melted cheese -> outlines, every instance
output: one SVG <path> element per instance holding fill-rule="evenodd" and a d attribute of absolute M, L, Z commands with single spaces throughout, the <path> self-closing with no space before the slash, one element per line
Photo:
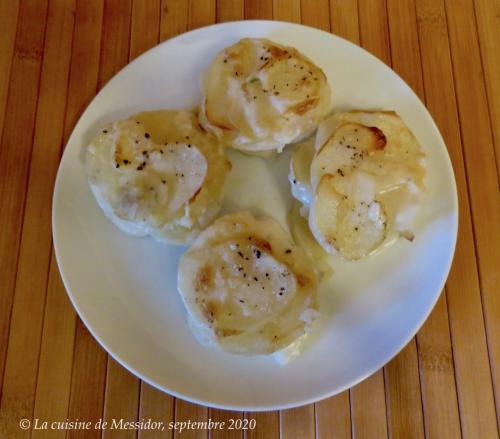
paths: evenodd
<path fill-rule="evenodd" d="M 143 113 L 108 125 L 95 137 L 86 149 L 86 165 L 89 181 L 93 194 L 106 215 L 123 231 L 139 236 L 150 234 L 161 240 L 178 243 L 183 243 L 189 240 L 214 218 L 220 204 L 224 179 L 229 167 L 227 161 L 222 155 L 217 144 L 211 140 L 197 127 L 195 114 L 185 111 L 177 112 L 169 110 Z"/>
<path fill-rule="evenodd" d="M 315 310 L 317 278 L 309 263 L 309 259 L 301 249 L 293 244 L 275 220 L 256 220 L 248 213 L 236 213 L 222 217 L 200 235 L 193 245 L 183 256 L 179 265 L 179 290 L 191 319 L 197 324 L 190 324 L 198 340 L 209 345 L 214 345 L 229 352 L 251 355 L 272 353 L 287 346 L 306 332 L 316 315 L 306 310 Z"/>
<path fill-rule="evenodd" d="M 311 183 L 311 163 L 315 152 L 314 147 L 314 138 L 311 138 L 295 146 L 293 154 L 290 163 L 290 171 L 288 176 L 291 188 L 292 196 L 298 200 L 308 209 L 312 202 L 313 195 L 313 191 Z"/>
<path fill-rule="evenodd" d="M 320 121 L 330 111 L 330 89 L 324 73 L 311 61 L 295 49 L 282 46 L 265 39 L 247 39 L 242 40 L 218 54 L 206 72 L 202 84 L 203 98 L 200 121 L 203 126 L 217 136 L 228 146 L 247 151 L 281 150 L 286 144 L 296 142 L 312 133 Z"/>
<path fill-rule="evenodd" d="M 352 112 L 336 114 L 324 121 L 318 129 L 314 154 L 310 146 L 301 146 L 294 151 L 289 178 L 292 186 L 292 195 L 303 203 L 309 214 L 309 225 L 316 239 L 324 249 L 333 254 L 338 253 L 348 259 L 359 259 L 385 247 L 400 236 L 412 240 L 411 225 L 419 209 L 424 192 L 425 162 L 422 150 L 412 133 L 395 113 L 377 112 Z"/>

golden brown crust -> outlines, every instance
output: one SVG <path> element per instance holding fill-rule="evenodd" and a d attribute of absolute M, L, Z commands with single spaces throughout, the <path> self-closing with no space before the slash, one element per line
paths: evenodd
<path fill-rule="evenodd" d="M 288 108 L 287 112 L 292 113 L 299 115 L 303 115 L 316 106 L 319 101 L 319 98 L 311 98 L 306 100 Z"/>
<path fill-rule="evenodd" d="M 376 150 L 380 150 L 384 148 L 387 143 L 387 140 L 385 134 L 378 128 L 374 126 L 369 126 L 371 127 L 367 127 L 374 133 L 374 144 L 373 149 Z"/>
<path fill-rule="evenodd" d="M 320 121 L 330 110 L 330 89 L 325 75 L 321 69 L 294 48 L 282 46 L 269 40 L 245 38 L 225 49 L 217 55 L 205 74 L 202 87 L 204 99 L 200 116 L 200 123 L 217 137 L 227 146 L 251 152 L 274 150 L 281 150 L 285 144 L 295 142 L 311 133 Z"/>
<path fill-rule="evenodd" d="M 415 137 L 397 114 L 392 111 L 358 111 L 333 114 L 320 126 L 315 147 L 316 151 L 310 165 L 311 196 L 309 222 L 312 233 L 325 250 L 332 253 L 338 252 L 348 259 L 358 259 L 368 255 L 382 246 L 400 236 L 413 236 L 406 233 L 412 222 L 425 189 L 423 181 L 425 174 L 424 154 Z"/>
<path fill-rule="evenodd" d="M 195 335 L 207 337 L 215 344 L 226 351 L 249 355 L 270 353 L 283 348 L 305 332 L 315 315 L 317 277 L 302 249 L 294 245 L 281 227 L 273 220 L 256 220 L 247 211 L 227 215 L 218 219 L 212 226 L 203 232 L 181 259 L 179 266 L 179 290 L 190 316 L 203 328 L 202 332 L 195 331 L 200 326 L 192 325 Z M 303 314 L 307 309 L 312 318 L 303 318 Z"/>
<path fill-rule="evenodd" d="M 214 285 L 213 280 L 213 267 L 207 264 L 200 268 L 196 276 L 195 284 L 197 288 L 201 291 L 207 291 L 213 289 Z"/>
<path fill-rule="evenodd" d="M 93 140 L 86 150 L 86 168 L 92 190 L 99 204 L 109 218 L 125 232 L 138 236 L 151 235 L 159 240 L 177 244 L 188 243 L 215 218 L 222 199 L 225 176 L 230 168 L 230 162 L 224 157 L 219 143 L 199 127 L 197 113 L 188 111 L 161 110 L 141 113 L 107 125 Z"/>

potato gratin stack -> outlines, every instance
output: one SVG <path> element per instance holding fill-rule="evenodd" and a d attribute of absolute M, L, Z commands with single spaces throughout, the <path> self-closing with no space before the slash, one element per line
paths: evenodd
<path fill-rule="evenodd" d="M 399 236 L 412 240 L 411 224 L 422 201 L 425 171 L 424 154 L 412 133 L 395 112 L 354 111 L 330 115 L 331 93 L 327 78 L 321 69 L 294 48 L 280 45 L 266 39 L 245 38 L 220 52 L 208 68 L 202 80 L 202 100 L 199 112 L 166 110 L 146 112 L 106 125 L 86 149 L 86 169 L 92 193 L 107 217 L 124 232 L 137 236 L 151 235 L 160 241 L 173 244 L 193 244 L 181 258 L 178 271 L 178 289 L 187 311 L 190 329 L 200 342 L 233 353 L 249 355 L 268 354 L 284 349 L 308 332 L 317 316 L 317 273 L 332 270 L 326 254 L 338 254 L 351 261 L 367 256 Z M 286 144 L 304 142 L 296 145 L 290 165 L 289 178 L 293 197 L 299 200 L 293 210 L 291 228 L 296 244 L 273 218 L 253 218 L 249 212 L 232 213 L 215 220 L 223 199 L 225 180 L 232 166 L 224 154 L 225 147 L 253 153 L 281 151 Z M 316 137 L 305 139 L 318 129 Z"/>
<path fill-rule="evenodd" d="M 202 83 L 203 100 L 200 115 L 200 121 L 204 128 L 214 134 L 226 145 L 236 149 L 251 152 L 257 152 L 273 150 L 281 151 L 285 145 L 296 142 L 312 134 L 318 124 L 331 110 L 330 96 L 331 94 L 327 79 L 323 71 L 310 60 L 294 48 L 282 46 L 266 39 L 255 39 L 245 38 L 219 53 L 205 73 Z"/>
<path fill-rule="evenodd" d="M 302 202 L 308 214 L 309 226 L 315 238 L 328 253 L 339 253 L 347 259 L 355 260 L 367 256 L 385 244 L 391 242 L 400 235 L 412 241 L 413 237 L 410 227 L 420 206 L 425 189 L 424 185 L 425 167 L 424 155 L 415 137 L 397 114 L 393 112 L 372 112 L 354 111 L 335 114 L 323 122 L 319 128 L 314 147 L 309 143 L 297 148 L 291 162 L 289 177 L 293 195 Z"/>
<path fill-rule="evenodd" d="M 230 352 L 249 355 L 256 354 L 270 354 L 287 346 L 307 331 L 316 316 L 316 295 L 317 281 L 315 272 L 303 250 L 292 243 L 284 230 L 273 219 L 257 220 L 249 213 L 243 212 L 226 215 L 220 218 L 200 235 L 188 251 L 182 256 L 179 267 L 179 290 L 188 311 L 191 329 L 199 341 L 207 345 L 216 346 Z"/>
<path fill-rule="evenodd" d="M 219 210 L 222 200 L 225 177 L 230 169 L 230 162 L 224 157 L 218 144 L 199 128 L 196 115 L 192 112 L 163 110 L 138 114 L 126 120 L 114 122 L 105 127 L 86 149 L 86 164 L 89 183 L 96 200 L 109 219 L 123 231 L 136 236 L 150 235 L 166 243 L 187 244 L 213 221 Z"/>

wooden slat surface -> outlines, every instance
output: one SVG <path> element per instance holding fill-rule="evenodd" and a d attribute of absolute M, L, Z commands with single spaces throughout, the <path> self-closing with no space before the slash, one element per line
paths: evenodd
<path fill-rule="evenodd" d="M 479 0 L 474 0 L 474 6 L 475 18 L 481 52 L 482 64 L 484 71 L 486 88 L 488 95 L 488 102 L 490 110 L 490 121 L 495 142 L 496 160 L 497 171 L 500 172 L 500 83 L 497 78 L 498 71 L 500 70 L 500 55 L 497 49 L 495 50 L 500 39 L 500 1 L 496 0 L 491 1 Z"/>
<path fill-rule="evenodd" d="M 382 439 L 388 439 L 387 432 L 388 432 L 387 421 L 387 411 L 384 390 L 384 374 L 379 372 L 374 374 L 356 386 L 351 391 L 351 409 L 353 436 L 362 439 L 366 439 L 374 437 Z"/>
<path fill-rule="evenodd" d="M 420 374 L 420 385 L 423 415 L 426 421 L 424 426 L 426 437 L 459 437 L 460 433 L 456 389 L 454 380 L 448 317 L 446 305 L 446 298 L 443 294 L 425 325 L 417 336 L 418 365 Z M 418 36 L 416 10 L 411 1 L 388 0 L 387 8 L 390 33 L 391 54 L 393 67 L 407 82 L 425 103 L 425 96 L 421 64 L 420 46 Z M 416 421 L 410 410 L 406 414 L 411 416 L 413 430 L 418 429 L 418 434 L 422 437 L 422 431 L 418 426 L 422 419 Z M 436 422 L 434 414 L 437 410 L 442 411 L 442 418 L 441 422 Z M 419 404 L 416 394 L 413 399 L 413 404 Z M 410 361 L 416 368 L 415 359 L 411 357 Z M 407 53 L 412 53 L 413 57 L 408 57 Z M 409 358 L 402 354 L 400 358 Z M 418 379 L 414 373 L 413 380 Z"/>
<path fill-rule="evenodd" d="M 5 114 L 5 108 L 9 86 L 10 77 L 13 53 L 14 53 L 16 30 L 18 19 L 19 5 L 19 1 L 4 0 L 0 2 L 0 29 L 2 29 L 2 37 L 0 40 L 0 134 L 2 130 Z"/>
<path fill-rule="evenodd" d="M 46 285 L 51 255 L 50 222 L 50 213 L 46 207 L 50 202 L 52 194 L 49 182 L 54 181 L 58 164 L 66 102 L 66 85 L 68 80 L 73 28 L 72 2 L 54 1 L 49 5 L 47 19 L 43 61 L 39 87 L 39 95 L 25 205 L 23 226 L 11 319 L 9 342 L 4 376 L 2 405 L 0 409 L 15 423 L 7 431 L 17 431 L 17 417 L 32 417 L 36 388 L 45 300 L 45 291 L 37 289 L 39 285 Z M 27 314 L 32 317 L 26 319 Z"/>
<path fill-rule="evenodd" d="M 98 0 L 93 1 L 78 1 L 75 13 L 75 25 L 71 68 L 67 107 L 67 116 L 64 131 L 66 140 L 79 116 L 97 90 L 99 77 L 99 62 L 87 63 L 83 61 L 89 59 L 100 60 L 104 3 Z M 85 419 L 94 423 L 101 418 L 103 413 L 107 360 L 107 356 L 88 332 L 79 319 L 76 326 L 73 348 L 73 362 L 70 393 L 67 415 L 69 419 Z M 73 430 L 68 432 L 67 437 L 100 437 L 99 431 L 93 431 Z M 57 270 L 57 266 L 53 264 L 50 270 Z"/>
<path fill-rule="evenodd" d="M 494 439 L 499 437 L 500 413 L 500 205 L 499 189 L 500 119 L 500 50 L 500 0 L 0 0 L 0 348 L 0 438 L 130 437 L 147 438 L 311 438 Z M 460 208 L 459 236 L 455 259 L 444 292 L 426 323 L 405 349 L 381 370 L 353 388 L 319 403 L 280 412 L 254 413 L 227 412 L 195 405 L 162 393 L 130 374 L 102 350 L 76 315 L 64 290 L 53 252 L 50 227 L 52 189 L 62 149 L 83 110 L 103 85 L 124 65 L 158 43 L 186 31 L 213 23 L 241 19 L 272 19 L 301 23 L 337 34 L 367 49 L 399 73 L 427 105 L 446 141 L 457 179 Z M 228 422 L 232 419 L 257 422 L 255 430 L 192 430 L 183 432 L 142 430 L 116 431 L 20 430 L 20 418 L 60 421 L 76 419 L 90 421 L 120 419 L 131 421 L 150 419 L 163 422 L 202 421 Z"/>
<path fill-rule="evenodd" d="M 3 109 L 4 114 L 3 121 L 8 128 L 2 131 L 0 147 L 0 208 L 1 212 L 0 225 L 5 232 L 0 243 L 0 266 L 4 272 L 2 278 L 2 292 L 0 300 L 0 383 L 3 382 L 9 336 L 9 330 L 13 303 L 24 210 L 24 205 L 30 161 L 38 97 L 46 19 L 47 1 L 22 3 L 20 7 L 14 51 L 6 49 L 6 55 L 12 57 L 10 65 L 10 75 L 12 79 L 8 85 L 7 99 Z"/>
<path fill-rule="evenodd" d="M 500 360 L 500 300 L 498 286 L 500 282 L 500 246 L 491 244 L 491 236 L 500 236 L 500 206 L 498 194 L 498 176 L 495 164 L 495 154 L 490 121 L 478 38 L 475 32 L 474 7 L 472 0 L 468 1 L 461 0 L 454 2 L 446 1 L 446 10 L 452 61 L 466 171 L 468 181 L 480 286 L 487 341 L 487 347 L 493 379 L 493 387 L 497 389 L 496 398 L 500 398 L 500 370 L 494 367 Z M 486 410 L 492 415 L 495 411 L 490 409 L 491 390 L 487 389 L 483 395 Z M 494 422 L 485 422 L 485 433 L 494 429 Z M 477 118 L 477 113 L 483 116 Z"/>
<path fill-rule="evenodd" d="M 417 2 L 417 11 L 420 30 L 425 90 L 428 106 L 440 127 L 449 149 L 455 172 L 458 187 L 460 211 L 459 237 L 453 266 L 447 282 L 447 288 L 453 355 L 463 437 L 470 438 L 496 436 L 498 432 L 494 416 L 490 367 L 488 360 L 476 257 L 477 243 L 474 239 L 474 232 L 470 214 L 470 195 L 464 163 L 464 146 L 462 142 L 454 83 L 446 11 L 443 2 L 427 1 Z M 439 66 L 429 61 L 437 57 L 442 60 Z M 475 120 L 483 118 L 476 113 Z M 469 80 L 473 79 L 465 76 Z"/>
<path fill-rule="evenodd" d="M 162 422 L 167 425 L 174 420 L 174 400 L 171 396 L 159 391 L 146 383 L 141 382 L 140 410 L 139 415 L 139 419 L 152 419 L 156 421 Z M 165 439 L 174 437 L 172 431 L 166 429 L 162 431 L 150 430 L 139 430 L 138 439 Z"/>

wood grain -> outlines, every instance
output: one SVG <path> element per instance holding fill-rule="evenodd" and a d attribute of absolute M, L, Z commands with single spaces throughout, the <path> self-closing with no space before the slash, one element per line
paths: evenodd
<path fill-rule="evenodd" d="M 414 338 L 384 369 L 384 374 L 386 386 L 386 395 L 389 429 L 393 437 L 418 438 L 424 438 L 424 421 L 422 413 L 422 407 L 417 352 Z"/>
<path fill-rule="evenodd" d="M 273 19 L 273 0 L 245 0 L 244 7 L 244 11 L 245 19 Z"/>
<path fill-rule="evenodd" d="M 12 419 L 15 423 L 5 430 L 11 434 L 18 429 L 17 418 L 32 418 L 35 397 L 45 301 L 45 287 L 39 291 L 38 286 L 46 286 L 50 261 L 51 247 L 51 217 L 50 204 L 52 193 L 52 183 L 55 179 L 59 158 L 59 146 L 62 140 L 62 127 L 65 115 L 66 87 L 60 85 L 67 85 L 73 32 L 73 3 L 68 1 L 52 1 L 48 10 L 44 50 L 32 152 L 29 169 L 29 178 L 24 212 L 24 216 L 11 320 L 9 342 L 3 384 L 2 402 L 0 410 L 6 420 Z M 30 435 L 26 430 L 24 437 Z"/>
<path fill-rule="evenodd" d="M 105 396 L 105 392 L 107 357 L 106 353 L 101 349 L 80 320 L 78 318 L 76 329 L 70 397 L 68 411 L 68 418 L 73 420 L 78 419 L 87 421 L 94 425 L 102 418 Z M 96 428 L 91 430 L 69 430 L 66 437 L 73 438 L 97 438 L 101 437 L 101 431 Z"/>
<path fill-rule="evenodd" d="M 460 219 L 456 252 L 450 274 L 447 281 L 447 295 L 455 371 L 460 412 L 462 434 L 463 438 L 489 437 L 496 438 L 498 434 L 495 422 L 490 370 L 487 349 L 474 244 L 467 185 L 461 141 L 461 137 L 455 93 L 445 8 L 442 1 L 418 0 L 417 5 L 418 26 L 427 105 L 434 117 L 444 137 L 453 165 L 458 188 L 459 208 Z M 434 63 L 434 59 L 440 59 L 440 64 Z"/>
<path fill-rule="evenodd" d="M 500 83 L 497 78 L 500 70 L 500 55 L 498 49 L 498 41 L 500 41 L 500 0 L 489 1 L 481 0 L 474 0 L 474 6 L 476 29 L 471 32 L 477 32 L 479 39 L 482 65 L 484 70 L 484 80 L 486 88 L 490 113 L 489 117 L 494 138 L 497 173 L 500 174 Z M 497 408 L 498 406 L 498 396 L 497 398 Z"/>
<path fill-rule="evenodd" d="M 208 408 L 185 401 L 177 398 L 175 401 L 175 422 L 184 423 L 193 422 L 191 423 L 206 422 L 208 419 Z M 177 429 L 174 433 L 174 437 L 176 438 L 180 437 L 190 439 L 205 439 L 207 436 L 207 431 L 204 429 L 198 429 L 190 428 L 183 431 Z"/>
<path fill-rule="evenodd" d="M 301 0 L 273 0 L 273 16 L 274 20 L 278 20 L 283 21 L 299 23 L 301 22 Z"/>
<path fill-rule="evenodd" d="M 351 438 L 351 423 L 350 400 L 350 391 L 345 391 L 337 395 L 324 400 L 315 404 L 316 408 L 316 434 L 319 439 L 346 439 Z"/>
<path fill-rule="evenodd" d="M 119 439 L 136 438 L 137 434 L 135 429 L 118 429 L 113 428 L 113 421 L 135 422 L 138 418 L 139 400 L 140 384 L 139 380 L 109 356 L 107 365 L 107 369 L 105 399 L 103 414 L 103 418 L 111 428 L 107 428 L 103 431 L 102 438 L 109 439 L 115 438 Z"/>
<path fill-rule="evenodd" d="M 209 409 L 209 418 L 215 422 L 224 423 L 225 428 L 219 429 L 213 429 L 209 431 L 208 437 L 211 439 L 242 439 L 244 436 L 244 430 L 238 428 L 234 428 L 236 424 L 234 422 L 239 419 L 242 420 L 244 419 L 244 413 L 240 412 L 231 411 L 214 409 Z"/>
<path fill-rule="evenodd" d="M 205 26 L 215 23 L 216 15 L 216 0 L 206 0 L 201 2 L 194 0 L 189 1 L 189 7 L 188 20 L 190 29 L 194 29 Z"/>
<path fill-rule="evenodd" d="M 187 0 L 162 0 L 161 4 L 160 33 L 160 42 L 184 32 L 187 30 L 189 8 L 189 4 Z"/>
<path fill-rule="evenodd" d="M 100 66 L 98 80 L 98 89 L 102 88 L 120 69 L 126 65 L 129 57 L 130 46 L 131 12 L 132 5 L 130 0 L 105 0 L 104 13 L 101 42 Z"/>
<path fill-rule="evenodd" d="M 331 32 L 359 45 L 360 39 L 359 33 L 358 6 L 357 0 L 330 0 L 330 26 Z"/>
<path fill-rule="evenodd" d="M 313 439 L 315 436 L 315 419 L 314 404 L 308 405 L 292 409 L 285 410 L 280 412 L 280 438 L 285 439 Z"/>
<path fill-rule="evenodd" d="M 417 353 L 419 357 L 419 366 L 425 436 L 434 438 L 447 437 L 459 437 L 460 429 L 456 390 L 454 376 L 431 365 L 440 358 L 448 358 L 449 369 L 453 370 L 452 355 L 446 299 L 443 293 L 429 320 L 430 324 L 417 334 Z M 425 100 L 418 33 L 416 12 L 414 2 L 410 0 L 401 1 L 389 0 L 387 6 L 389 23 L 391 52 L 393 68 L 413 89 L 421 99 Z M 421 418 L 416 424 L 409 422 L 415 435 L 423 435 L 418 425 Z M 436 411 L 441 411 L 443 420 L 440 422 L 433 422 Z M 415 419 L 412 407 L 407 404 L 406 416 Z M 418 395 L 414 395 L 413 404 L 420 413 Z M 442 373 L 441 379 L 435 379 L 437 374 Z M 412 57 L 408 57 L 408 53 L 412 53 Z M 432 324 L 439 321 L 440 325 Z M 407 380 L 403 377 L 402 384 Z M 414 380 L 419 379 L 414 376 Z"/>
<path fill-rule="evenodd" d="M 45 309 L 43 330 L 34 408 L 33 419 L 40 419 L 53 422 L 67 419 L 69 405 L 73 359 L 73 350 L 76 326 L 76 314 L 70 302 L 58 271 L 54 253 L 52 254 Z M 44 430 L 32 431 L 32 438 L 39 439 L 43 438 L 50 439 L 64 438 L 67 433 L 63 430 L 56 431 Z"/>
<path fill-rule="evenodd" d="M 64 128 L 64 138 L 68 138 L 81 113 L 96 92 L 98 83 L 99 71 L 99 63 L 94 61 L 100 59 L 103 12 L 103 4 L 100 0 L 90 1 L 77 1 L 75 28 L 67 108 L 67 115 Z M 67 415 L 69 419 L 84 419 L 94 423 L 101 418 L 103 412 L 107 356 L 80 321 L 79 319 L 76 326 L 69 406 Z M 81 430 L 73 430 L 68 432 L 67 437 L 100 437 L 100 430 L 85 431 Z M 51 270 L 57 270 L 57 266 L 52 265 Z"/>
<path fill-rule="evenodd" d="M 131 22 L 130 39 L 129 59 L 132 60 L 157 44 L 160 37 L 160 14 L 161 0 L 132 0 Z"/>
<path fill-rule="evenodd" d="M 99 70 L 99 64 L 95 61 L 100 59 L 101 40 L 103 13 L 103 3 L 99 0 L 77 0 L 77 5 L 75 13 L 75 28 L 73 42 L 71 68 L 64 131 L 64 139 L 67 140 L 81 114 L 96 93 L 97 89 Z"/>
<path fill-rule="evenodd" d="M 326 31 L 330 31 L 330 11 L 329 4 L 328 0 L 316 0 L 312 1 L 306 0 L 301 0 L 301 11 L 302 23 L 307 25 L 321 29 Z"/>
<path fill-rule="evenodd" d="M 500 299 L 499 295 L 500 275 L 500 247 L 491 242 L 491 236 L 500 237 L 500 203 L 497 168 L 495 164 L 495 154 L 488 109 L 486 93 L 472 0 L 460 0 L 452 3 L 446 2 L 446 9 L 451 52 L 462 140 L 467 179 L 471 201 L 472 218 L 483 309 L 490 360 L 492 364 L 493 386 L 497 391 L 497 417 L 500 406 L 500 368 L 493 366 L 500 363 Z"/>
<path fill-rule="evenodd" d="M 389 28 L 389 39 L 391 55 L 392 67 L 407 83 L 419 97 L 423 101 L 425 101 L 420 52 L 415 5 L 413 0 L 387 0 L 387 16 Z M 411 58 L 407 55 L 411 53 Z"/>
<path fill-rule="evenodd" d="M 360 41 L 362 46 L 389 66 L 391 65 L 391 57 L 390 44 L 388 32 L 388 27 L 387 8 L 385 0 L 359 0 L 358 5 L 358 12 L 360 32 Z"/>
<path fill-rule="evenodd" d="M 278 412 L 254 412 L 252 413 L 247 413 L 246 418 L 250 420 L 255 419 L 256 424 L 256 428 L 251 430 L 246 431 L 245 439 L 276 439 L 280 438 L 280 431 L 279 416 Z"/>
<path fill-rule="evenodd" d="M 224 22 L 229 21 L 240 20 L 244 18 L 244 0 L 217 0 L 216 7 L 216 18 L 217 22 Z"/>
<path fill-rule="evenodd" d="M 99 384 L 103 376 L 94 378 L 93 373 L 99 373 L 99 369 L 86 372 L 84 363 L 82 368 L 74 367 L 74 362 L 89 355 L 91 368 L 95 363 L 92 354 L 86 353 L 80 343 L 75 356 L 76 316 L 73 308 L 69 301 L 60 277 L 53 253 L 50 264 L 39 370 L 35 399 L 34 417 L 54 421 L 64 420 L 71 416 L 84 416 L 88 413 L 94 414 L 91 409 L 82 413 L 81 405 L 96 403 L 94 399 L 78 399 L 88 390 L 85 373 L 91 373 L 88 385 Z M 65 122 L 60 127 L 64 131 L 63 142 L 66 141 L 80 112 L 95 93 L 98 73 L 98 65 L 87 60 L 99 58 L 102 15 L 102 7 L 97 3 L 79 1 L 74 14 L 74 28 Z M 65 431 L 40 431 L 33 432 L 33 437 L 66 437 Z M 87 344 L 95 345 L 93 339 L 87 334 Z M 105 359 L 105 355 L 98 351 L 97 359 Z M 102 412 L 98 411 L 94 417 L 100 417 Z M 96 388 L 104 391 L 103 386 Z M 102 374 L 106 369 L 101 368 Z"/>
<path fill-rule="evenodd" d="M 53 0 L 0 0 L 0 212 L 0 275 L 0 437 L 60 438 L 64 437 L 213 438 L 405 438 L 443 438 L 498 439 L 500 391 L 500 208 L 499 197 L 500 91 L 499 72 L 500 0 Z M 97 92 L 121 67 L 157 43 L 193 28 L 242 18 L 292 21 L 332 32 L 366 48 L 397 71 L 427 105 L 445 138 L 456 175 L 460 209 L 459 236 L 454 263 L 443 296 L 414 340 L 384 368 L 354 388 L 320 402 L 283 412 L 245 413 L 210 409 L 173 398 L 138 380 L 105 353 L 78 319 L 64 289 L 51 246 L 50 220 L 52 188 L 61 151 L 82 112 Z M 171 430 L 109 431 L 19 430 L 18 423 L 22 417 L 52 421 L 114 419 L 135 420 L 178 421 L 256 419 L 256 430 L 189 430 L 180 434 Z"/>
<path fill-rule="evenodd" d="M 351 389 L 351 410 L 353 430 L 353 436 L 362 439 L 374 437 L 381 439 L 387 438 L 387 420 L 386 405 L 384 395 L 384 377 L 382 373 L 376 373 Z"/>
<path fill-rule="evenodd" d="M 436 305 L 434 310 L 418 334 L 417 338 L 420 370 L 420 378 L 425 426 L 425 438 L 461 438 L 460 420 L 454 371 L 454 367 L 447 308 L 446 293 L 444 292 Z"/>
<path fill-rule="evenodd" d="M 170 396 L 154 388 L 145 382 L 141 382 L 140 408 L 139 419 L 151 419 L 157 422 L 162 422 L 166 429 L 162 431 L 150 430 L 140 430 L 138 434 L 138 439 L 165 439 L 173 437 L 173 431 L 168 428 L 169 423 L 174 420 L 174 399 Z"/>
<path fill-rule="evenodd" d="M 0 29 L 2 29 L 2 37 L 0 40 L 0 137 L 3 131 L 3 123 L 5 115 L 5 111 L 10 78 L 11 68 L 13 56 L 16 33 L 19 8 L 19 0 L 0 0 Z"/>
<path fill-rule="evenodd" d="M 0 228 L 5 232 L 0 242 L 0 266 L 2 270 L 2 294 L 0 294 L 0 385 L 2 385 L 4 374 L 14 293 L 26 192 L 39 87 L 45 29 L 47 4 L 46 0 L 22 2 L 20 6 L 19 19 L 15 42 L 15 48 L 12 59 L 11 75 L 4 121 L 7 128 L 2 134 L 0 148 L 0 207 Z M 0 432 L 8 430 L 19 414 L 26 413 L 25 399 L 18 399 L 14 396 L 8 400 L 2 395 L 5 391 L 2 386 L 0 413 Z M 19 383 L 19 390 L 13 389 L 14 393 L 23 392 L 23 383 Z M 8 407 L 9 415 L 2 413 Z"/>

